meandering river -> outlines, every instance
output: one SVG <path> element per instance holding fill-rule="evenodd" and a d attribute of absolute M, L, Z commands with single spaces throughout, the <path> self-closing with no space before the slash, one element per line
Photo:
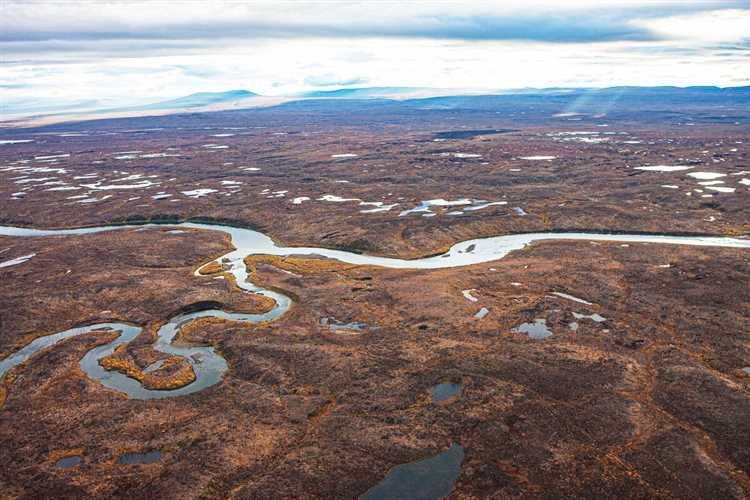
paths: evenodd
<path fill-rule="evenodd" d="M 87 234 L 126 229 L 162 227 L 219 231 L 229 234 L 235 249 L 213 261 L 199 267 L 194 274 L 201 275 L 201 269 L 212 262 L 219 262 L 236 280 L 237 286 L 246 292 L 259 294 L 274 299 L 275 305 L 270 311 L 260 314 L 245 314 L 211 309 L 174 316 L 159 328 L 154 348 L 161 352 L 185 357 L 192 365 L 196 378 L 192 383 L 173 390 L 153 390 L 145 388 L 140 382 L 119 372 L 106 370 L 98 363 L 101 359 L 112 354 L 118 346 L 132 341 L 141 331 L 141 327 L 125 323 L 101 323 L 73 328 L 38 338 L 0 362 L 0 380 L 10 370 L 29 359 L 36 353 L 69 338 L 100 330 L 111 330 L 120 333 L 113 341 L 89 350 L 80 361 L 81 368 L 89 377 L 114 390 L 122 392 L 132 399 L 148 399 L 172 397 L 194 393 L 218 383 L 227 369 L 226 361 L 211 347 L 177 345 L 172 342 L 182 326 L 201 318 L 219 318 L 236 322 L 253 324 L 277 319 L 291 307 L 292 300 L 283 294 L 257 286 L 249 281 L 244 259 L 251 255 L 265 255 L 284 256 L 296 255 L 321 256 L 356 265 L 367 265 L 404 269 L 432 269 L 464 266 L 499 260 L 512 252 L 535 242 L 549 240 L 576 240 L 740 248 L 750 249 L 750 240 L 725 237 L 653 235 L 647 234 L 612 234 L 589 232 L 547 233 L 531 233 L 475 239 L 457 243 L 443 254 L 412 260 L 366 255 L 339 250 L 313 247 L 286 247 L 277 245 L 270 237 L 258 231 L 217 224 L 187 222 L 174 224 L 145 224 L 103 226 L 73 229 L 53 230 L 0 226 L 0 235 L 16 237 L 46 237 Z"/>

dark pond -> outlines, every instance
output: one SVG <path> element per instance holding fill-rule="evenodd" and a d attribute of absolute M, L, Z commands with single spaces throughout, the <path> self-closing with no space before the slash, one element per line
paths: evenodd
<path fill-rule="evenodd" d="M 150 464 L 158 462 L 161 459 L 162 453 L 161 451 L 152 451 L 150 452 L 141 453 L 133 452 L 124 454 L 118 459 L 117 463 L 130 465 L 141 464 Z"/>
<path fill-rule="evenodd" d="M 56 463 L 56 466 L 60 468 L 71 468 L 76 466 L 80 464 L 82 460 L 81 456 L 74 455 L 76 456 L 70 456 L 59 459 Z"/>
<path fill-rule="evenodd" d="M 397 466 L 392 469 L 383 481 L 373 487 L 360 497 L 361 500 L 378 500 L 395 499 L 428 500 L 440 499 L 450 494 L 459 475 L 464 455 L 463 447 L 454 443 L 449 449 L 435 456 L 418 461 Z"/>
<path fill-rule="evenodd" d="M 462 384 L 448 383 L 440 383 L 432 388 L 431 394 L 433 402 L 439 402 L 444 401 L 452 397 L 457 394 L 459 394 L 462 388 Z"/>

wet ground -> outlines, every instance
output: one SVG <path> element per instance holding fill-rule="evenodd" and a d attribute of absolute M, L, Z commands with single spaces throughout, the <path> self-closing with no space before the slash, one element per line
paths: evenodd
<path fill-rule="evenodd" d="M 457 443 L 465 454 L 454 488 L 455 496 L 575 495 L 598 490 L 623 496 L 713 494 L 742 498 L 750 468 L 744 441 L 750 384 L 747 374 L 748 290 L 743 285 L 748 274 L 746 250 L 587 242 L 542 242 L 497 262 L 456 269 L 410 271 L 318 263 L 294 258 L 256 266 L 255 280 L 296 297 L 290 314 L 271 324 L 246 327 L 210 322 L 185 331 L 182 341 L 210 343 L 225 357 L 230 370 L 219 384 L 189 396 L 144 402 L 123 399 L 77 370 L 78 361 L 93 344 L 108 341 L 107 333 L 68 340 L 22 367 L 5 385 L 6 401 L 0 416 L 2 440 L 3 484 L 15 495 L 44 495 L 53 490 L 66 495 L 142 496 L 147 494 L 252 498 L 272 492 L 287 496 L 346 497 L 371 491 L 397 466 L 434 457 Z M 188 234 L 190 244 L 171 245 L 169 238 L 185 238 L 161 230 L 131 231 L 23 241 L 23 251 L 38 253 L 34 259 L 2 271 L 18 287 L 3 291 L 3 352 L 10 352 L 36 332 L 65 328 L 84 318 L 135 318 L 148 331 L 129 345 L 126 355 L 143 369 L 158 360 L 152 348 L 154 326 L 190 304 L 214 301 L 252 312 L 263 306 L 221 280 L 191 275 L 197 265 L 226 251 L 227 242 L 201 231 Z M 161 450 L 160 461 L 130 469 L 116 463 L 121 455 Z M 537 341 L 512 329 L 542 317 L 554 335 Z M 432 387 L 461 382 L 460 396 L 446 405 L 433 404 Z M 369 327 L 356 337 L 320 325 L 321 316 Z M 59 468 L 54 454 L 77 449 L 86 459 L 76 467 Z M 476 305 L 460 293 L 468 289 L 494 312 L 477 322 Z M 70 309 L 69 290 L 85 290 Z M 603 323 L 574 314 L 607 317 Z M 584 300 L 592 305 L 557 296 L 556 292 Z M 0 238 L 3 245 L 18 245 L 15 239 Z M 575 319 L 577 332 L 566 328 Z"/>
<path fill-rule="evenodd" d="M 422 270 L 385 269 L 295 257 L 254 260 L 252 279 L 295 300 L 290 312 L 275 322 L 251 325 L 206 321 L 184 328 L 176 341 L 213 348 L 229 367 L 219 383 L 191 395 L 150 401 L 133 401 L 89 378 L 78 364 L 87 352 L 114 339 L 106 330 L 68 339 L 12 370 L 0 386 L 0 490 L 7 497 L 342 498 L 400 490 L 426 470 L 415 465 L 461 449 L 459 464 L 424 482 L 458 498 L 579 497 L 746 498 L 750 487 L 750 294 L 747 250 L 583 241 L 538 242 L 499 261 L 452 269 Z M 63 128 L 29 131 L 35 142 L 0 145 L 0 204 L 4 224 L 66 227 L 141 218 L 212 217 L 260 228 L 280 242 L 412 257 L 442 253 L 457 241 L 517 232 L 571 229 L 706 233 L 736 237 L 748 234 L 748 126 L 702 121 L 700 127 L 649 119 L 532 122 L 491 110 L 453 116 L 448 111 L 415 118 L 401 115 L 368 127 L 358 126 L 365 113 L 343 124 L 326 115 L 266 115 L 263 125 L 241 113 L 212 118 L 162 117 L 157 130 L 131 122 L 75 125 L 84 135 L 63 138 Z M 229 239 L 213 232 L 154 229 L 40 239 L 0 237 L 0 273 L 0 360 L 38 336 L 103 321 L 130 322 L 144 330 L 112 358 L 114 363 L 171 381 L 183 365 L 153 349 L 159 327 L 174 315 L 208 306 L 253 313 L 270 307 L 264 298 L 236 290 L 229 275 L 194 276 L 196 267 L 229 251 Z M 160 452 L 154 463 L 120 464 L 123 455 Z M 540 322 L 553 335 L 535 339 L 515 328 Z M 398 215 L 428 200 L 465 201 L 464 205 L 432 204 L 427 212 Z M 460 385 L 460 392 L 435 402 L 433 390 L 443 384 Z M 691 168 L 638 170 L 643 166 L 686 166 Z M 476 130 L 514 129 L 477 135 Z"/>

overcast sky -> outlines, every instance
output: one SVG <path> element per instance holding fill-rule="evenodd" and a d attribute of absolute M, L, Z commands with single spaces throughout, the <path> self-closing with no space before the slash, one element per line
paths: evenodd
<path fill-rule="evenodd" d="M 92 100 L 115 104 L 150 102 L 200 91 L 246 89 L 268 95 L 282 95 L 313 89 L 329 89 L 347 86 L 399 86 L 471 89 L 503 89 L 525 87 L 640 85 L 750 85 L 750 0 L 734 1 L 516 0 L 512 1 L 244 1 L 66 1 L 0 0 L 0 98 L 6 108 Z"/>

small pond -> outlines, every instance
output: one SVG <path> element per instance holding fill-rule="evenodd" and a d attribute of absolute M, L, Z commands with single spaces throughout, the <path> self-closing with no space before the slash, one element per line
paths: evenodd
<path fill-rule="evenodd" d="M 117 462 L 119 464 L 128 465 L 151 464 L 161 461 L 162 451 L 152 451 L 143 453 L 135 452 L 126 453 L 119 458 Z"/>
<path fill-rule="evenodd" d="M 451 493 L 455 482 L 459 475 L 464 457 L 464 450 L 460 445 L 453 443 L 449 449 L 435 456 L 418 461 L 397 466 L 393 468 L 381 482 L 373 487 L 359 498 L 363 500 L 409 499 L 414 500 L 435 500 L 445 497 Z"/>
<path fill-rule="evenodd" d="M 450 383 L 441 383 L 434 386 L 431 390 L 432 402 L 441 402 L 447 400 L 452 397 L 460 393 L 462 388 L 462 384 Z"/>

